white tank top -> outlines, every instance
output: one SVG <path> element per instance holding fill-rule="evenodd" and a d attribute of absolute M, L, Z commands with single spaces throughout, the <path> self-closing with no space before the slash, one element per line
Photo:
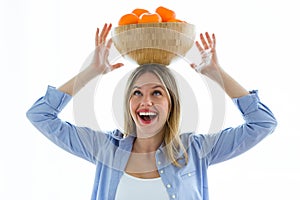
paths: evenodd
<path fill-rule="evenodd" d="M 163 183 L 161 179 L 161 177 L 150 179 L 144 179 L 135 177 L 130 175 L 126 173 L 124 173 L 124 174 L 121 178 L 117 189 L 116 196 L 115 200 L 152 200 L 156 199 L 163 200 L 168 200 L 169 198 L 166 188 Z"/>

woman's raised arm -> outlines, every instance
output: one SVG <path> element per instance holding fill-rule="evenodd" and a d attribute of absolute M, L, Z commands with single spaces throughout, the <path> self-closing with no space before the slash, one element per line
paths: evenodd
<path fill-rule="evenodd" d="M 90 64 L 82 71 L 58 88 L 58 90 L 59 90 L 72 96 L 73 96 L 81 89 L 90 81 L 98 75 L 107 73 L 113 70 L 122 66 L 124 65 L 122 63 L 118 63 L 113 65 L 110 64 L 108 60 L 109 51 L 111 47 L 112 43 L 112 40 L 110 39 L 106 43 L 106 39 L 111 29 L 112 25 L 110 24 L 104 24 L 104 25 L 100 34 L 99 28 L 97 28 L 95 38 L 95 48 L 93 58 Z"/>
<path fill-rule="evenodd" d="M 202 57 L 203 62 L 201 66 L 192 65 L 193 68 L 198 72 L 208 77 L 212 80 L 216 82 L 223 88 L 227 95 L 231 98 L 236 98 L 244 96 L 250 93 L 243 87 L 227 73 L 226 73 L 224 69 L 222 69 L 218 61 L 216 51 L 216 39 L 214 34 L 213 33 L 211 37 L 206 31 L 205 36 L 201 33 L 200 35 L 201 45 L 200 42 L 196 41 L 196 45 L 199 50 Z"/>

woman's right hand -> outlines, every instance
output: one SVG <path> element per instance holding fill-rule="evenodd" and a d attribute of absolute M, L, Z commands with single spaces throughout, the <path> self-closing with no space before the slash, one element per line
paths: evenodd
<path fill-rule="evenodd" d="M 123 64 L 122 63 L 110 64 L 108 60 L 109 52 L 110 49 L 112 44 L 112 38 L 107 41 L 106 40 L 108 35 L 111 29 L 112 25 L 110 24 L 105 23 L 101 31 L 101 34 L 99 28 L 97 28 L 95 38 L 95 49 L 92 61 L 89 67 L 93 67 L 99 74 L 104 74 L 123 66 Z"/>

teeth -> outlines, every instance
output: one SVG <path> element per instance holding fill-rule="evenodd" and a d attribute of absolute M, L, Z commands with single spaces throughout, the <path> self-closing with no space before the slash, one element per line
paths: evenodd
<path fill-rule="evenodd" d="M 156 113 L 152 112 L 140 112 L 139 115 L 144 116 L 156 116 Z"/>

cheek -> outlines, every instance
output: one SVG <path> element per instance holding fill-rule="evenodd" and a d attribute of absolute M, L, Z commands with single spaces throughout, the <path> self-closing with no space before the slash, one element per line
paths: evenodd
<path fill-rule="evenodd" d="M 168 100 L 164 100 L 166 101 L 162 101 L 161 104 L 160 102 L 161 108 L 167 115 L 169 113 L 170 109 L 170 105 Z"/>
<path fill-rule="evenodd" d="M 170 106 L 169 102 L 165 102 L 164 107 L 167 112 L 169 112 L 170 108 Z"/>

